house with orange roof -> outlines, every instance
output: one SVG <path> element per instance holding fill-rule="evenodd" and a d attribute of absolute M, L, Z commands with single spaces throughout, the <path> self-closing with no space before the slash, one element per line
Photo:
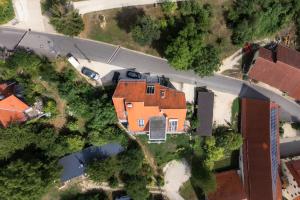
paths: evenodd
<path fill-rule="evenodd" d="M 243 98 L 241 104 L 241 130 L 243 137 L 243 145 L 241 151 L 241 160 L 242 162 L 240 166 L 244 188 L 248 200 L 282 200 L 282 192 L 280 174 L 280 160 L 279 137 L 279 105 L 268 100 L 261 100 L 257 99 Z"/>
<path fill-rule="evenodd" d="M 13 89 L 12 85 L 5 83 L 2 84 L 0 84 L 0 123 L 3 127 L 7 127 L 12 123 L 19 122 L 23 122 L 27 120 L 26 111 L 30 109 L 31 108 L 13 94 Z"/>
<path fill-rule="evenodd" d="M 128 131 L 134 134 L 144 133 L 148 133 L 150 142 L 157 142 L 166 141 L 166 134 L 176 134 L 185 132 L 185 122 L 187 109 L 185 95 L 184 93 L 173 88 L 162 84 L 158 77 L 157 81 L 152 81 L 155 79 L 127 80 L 120 80 L 115 90 L 113 97 L 113 101 L 118 120 L 127 127 Z"/>
<path fill-rule="evenodd" d="M 280 90 L 296 100 L 300 100 L 300 52 L 281 45 L 276 45 L 278 46 L 269 49 L 265 48 L 260 48 L 258 52 L 255 55 L 248 73 L 249 78 L 254 81 L 259 81 L 269 85 Z"/>

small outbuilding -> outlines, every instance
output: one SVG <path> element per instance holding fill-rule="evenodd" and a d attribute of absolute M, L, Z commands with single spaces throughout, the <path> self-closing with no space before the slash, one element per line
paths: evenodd
<path fill-rule="evenodd" d="M 204 88 L 199 88 L 201 89 L 197 89 L 197 115 L 198 121 L 197 134 L 201 136 L 210 136 L 212 135 L 213 121 L 213 117 L 214 97 L 214 93 L 211 91 Z"/>

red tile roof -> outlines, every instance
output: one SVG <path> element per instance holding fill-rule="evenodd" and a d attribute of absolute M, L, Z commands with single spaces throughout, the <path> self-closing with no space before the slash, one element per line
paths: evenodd
<path fill-rule="evenodd" d="M 0 101 L 0 121 L 3 126 L 6 127 L 12 122 L 21 122 L 26 120 L 26 115 L 25 117 L 24 111 L 30 107 L 28 106 L 16 97 L 13 95 L 10 96 Z"/>
<path fill-rule="evenodd" d="M 293 160 L 286 163 L 286 164 L 289 170 L 294 178 L 298 185 L 299 188 L 300 186 L 300 160 Z"/>
<path fill-rule="evenodd" d="M 144 102 L 144 106 L 158 106 L 162 109 L 186 109 L 186 103 L 185 94 L 180 91 L 162 86 L 158 83 L 152 84 L 148 84 L 155 86 L 154 94 L 146 94 L 146 90 L 147 86 L 146 80 L 134 80 L 136 81 L 128 80 L 120 80 L 112 98 L 124 98 L 126 102 Z M 161 99 L 160 92 L 165 90 L 165 97 Z"/>
<path fill-rule="evenodd" d="M 246 196 L 243 187 L 241 179 L 236 170 L 232 170 L 224 172 L 223 172 L 216 174 L 217 188 L 215 192 L 208 195 L 208 200 L 246 200 Z"/>
<path fill-rule="evenodd" d="M 243 162 L 244 186 L 247 196 L 249 200 L 273 200 L 272 180 L 272 176 L 270 144 L 270 110 L 273 106 L 277 107 L 278 106 L 267 101 L 258 100 L 250 99 L 242 99 L 242 124 L 241 128 L 243 136 L 244 141 L 242 149 L 243 151 Z M 278 198 L 275 199 L 281 199 L 281 187 L 280 178 L 278 172 L 277 179 L 277 186 L 276 193 Z M 279 153 L 278 155 L 278 162 L 279 160 Z M 279 143 L 279 136 L 278 141 Z"/>
<path fill-rule="evenodd" d="M 250 69 L 248 74 L 250 78 L 259 81 L 263 82 L 276 88 L 280 90 L 288 93 L 288 95 L 296 99 L 296 100 L 300 100 L 300 53 L 294 50 L 278 45 L 277 49 L 277 53 L 274 54 L 274 60 L 272 57 L 272 51 L 264 48 L 259 49 L 259 54 L 254 65 Z"/>

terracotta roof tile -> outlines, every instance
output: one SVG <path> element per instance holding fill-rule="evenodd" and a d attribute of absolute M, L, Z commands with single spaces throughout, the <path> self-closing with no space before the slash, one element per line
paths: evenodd
<path fill-rule="evenodd" d="M 261 81 L 278 89 L 284 92 L 288 92 L 288 95 L 300 101 L 300 53 L 298 52 L 279 45 L 277 48 L 277 62 L 273 62 L 272 55 L 272 51 L 264 48 L 259 49 L 259 55 L 255 62 L 254 66 L 251 67 L 248 74 L 250 78 L 259 81 Z"/>
<path fill-rule="evenodd" d="M 270 146 L 270 110 L 272 106 L 278 107 L 277 105 L 267 101 L 250 99 L 242 99 L 242 124 L 241 128 L 243 136 L 244 141 L 242 149 L 243 149 L 243 159 L 244 187 L 249 200 L 259 200 L 264 199 L 269 200 L 273 200 L 272 177 L 271 159 Z M 276 199 L 281 199 L 281 185 L 279 176 L 278 172 L 277 179 L 277 186 L 276 193 L 278 198 Z M 279 160 L 279 153 L 278 155 L 278 162 Z"/>
<path fill-rule="evenodd" d="M 16 97 L 13 95 L 10 96 L 0 101 L 0 121 L 4 127 L 6 127 L 12 122 L 21 121 L 21 122 L 26 120 L 26 115 L 25 117 L 24 111 L 30 107 L 28 106 Z"/>
<path fill-rule="evenodd" d="M 147 84 L 145 80 L 134 80 L 136 81 L 121 80 L 118 84 L 113 96 L 113 98 L 124 98 L 126 102 L 144 102 L 145 106 L 158 106 L 162 109 L 186 109 L 186 102 L 184 93 L 168 87 L 162 86 L 158 83 L 152 84 L 148 84 L 155 86 L 154 94 L 146 94 Z M 165 91 L 165 97 L 161 99 L 161 91 Z"/>
<path fill-rule="evenodd" d="M 216 174 L 217 188 L 215 192 L 208 195 L 208 200 L 246 200 L 246 196 L 243 187 L 241 179 L 236 170 L 232 170 L 224 172 L 223 172 Z"/>

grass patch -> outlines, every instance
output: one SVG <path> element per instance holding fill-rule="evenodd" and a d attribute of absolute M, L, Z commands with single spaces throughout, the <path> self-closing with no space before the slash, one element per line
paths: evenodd
<path fill-rule="evenodd" d="M 239 167 L 239 152 L 238 150 L 236 151 L 232 151 L 229 155 L 225 156 L 222 160 L 216 161 L 214 164 L 214 170 L 220 172 L 218 171 L 223 171 L 233 169 L 238 169 Z"/>
<path fill-rule="evenodd" d="M 136 21 L 138 16 L 149 15 L 154 18 L 160 17 L 163 15 L 160 7 L 155 7 L 151 5 L 145 5 L 147 6 L 130 7 L 124 8 L 120 8 L 97 12 L 89 13 L 84 15 L 83 17 L 85 24 L 85 29 L 81 35 L 83 37 L 89 38 L 94 40 L 101 41 L 113 44 L 118 45 L 134 50 L 141 51 L 150 54 L 158 56 L 159 54 L 155 49 L 148 45 L 144 47 L 135 42 L 129 32 L 131 27 Z M 100 20 L 101 16 L 105 16 L 105 20 Z"/>
<path fill-rule="evenodd" d="M 12 0 L 0 0 L 0 24 L 4 24 L 8 22 L 13 19 L 15 15 L 14 12 L 13 6 L 12 4 Z"/>
<path fill-rule="evenodd" d="M 236 98 L 235 98 L 232 104 L 231 109 L 231 122 L 232 128 L 236 131 L 240 130 L 239 129 L 239 124 L 240 108 L 240 98 L 238 97 Z"/>
<path fill-rule="evenodd" d="M 189 136 L 184 134 L 180 134 L 182 135 L 168 135 L 165 143 L 157 144 L 149 144 L 148 141 L 148 136 L 146 135 L 142 135 L 138 136 L 143 143 L 147 147 L 154 157 L 156 162 L 159 167 L 161 167 L 170 161 L 182 158 L 186 156 L 190 150 L 190 143 Z"/>
<path fill-rule="evenodd" d="M 179 191 L 180 195 L 186 200 L 198 200 L 198 197 L 196 192 L 190 180 L 188 180 L 188 181 L 184 183 L 181 187 Z"/>

